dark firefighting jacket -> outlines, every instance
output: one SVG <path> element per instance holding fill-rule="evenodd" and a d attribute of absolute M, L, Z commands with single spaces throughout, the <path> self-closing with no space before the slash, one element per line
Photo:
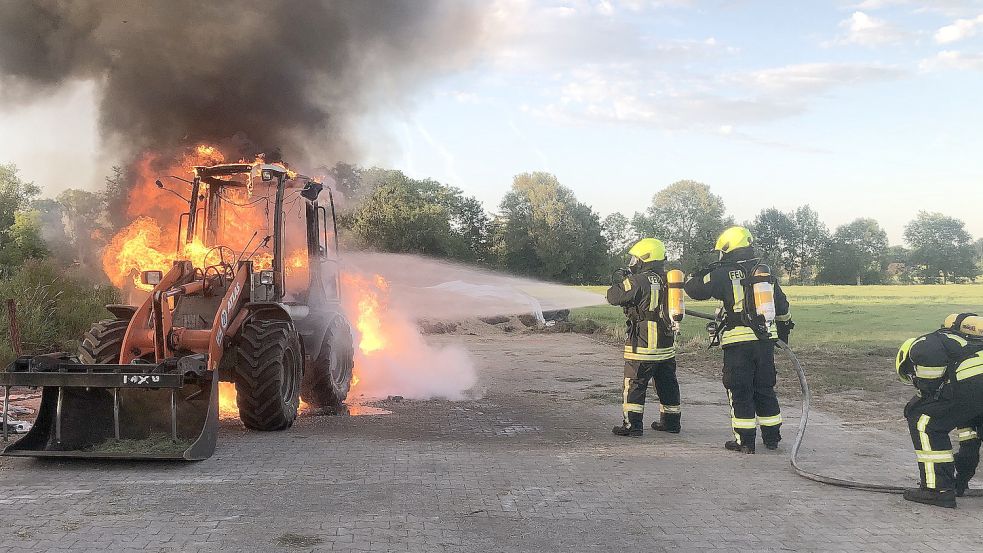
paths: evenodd
<path fill-rule="evenodd" d="M 713 298 L 722 301 L 725 314 L 724 326 L 720 339 L 722 349 L 735 344 L 759 340 L 778 340 L 778 334 L 774 323 L 766 328 L 762 324 L 754 325 L 756 309 L 748 280 L 748 276 L 758 263 L 757 259 L 738 259 L 718 261 L 710 267 L 693 275 L 684 285 L 684 289 L 688 296 L 696 300 L 705 300 Z M 769 279 L 773 287 L 777 322 L 788 322 L 791 318 L 789 302 L 776 278 L 772 276 Z"/>
<path fill-rule="evenodd" d="M 635 361 L 664 361 L 675 357 L 675 332 L 669 319 L 666 301 L 667 289 L 665 273 L 657 269 L 648 269 L 635 274 L 628 275 L 624 280 L 611 286 L 607 292 L 607 300 L 610 304 L 620 306 L 624 309 L 627 318 L 626 329 L 626 343 L 624 349 L 624 359 Z"/>
<path fill-rule="evenodd" d="M 911 378 L 912 383 L 924 398 L 938 393 L 943 385 L 954 380 L 957 381 L 983 374 L 983 344 L 976 341 L 969 341 L 956 333 L 939 330 L 919 337 L 913 342 L 909 350 L 908 359 L 898 367 L 899 376 Z"/>

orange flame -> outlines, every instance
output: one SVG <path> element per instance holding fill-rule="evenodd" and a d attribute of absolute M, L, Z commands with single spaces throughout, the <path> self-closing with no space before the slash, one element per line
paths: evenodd
<path fill-rule="evenodd" d="M 232 419 L 237 419 L 239 415 L 236 399 L 237 397 L 235 386 L 232 382 L 219 382 L 219 416 L 221 420 Z"/>
<path fill-rule="evenodd" d="M 386 336 L 382 328 L 382 315 L 387 306 L 389 289 L 388 283 L 381 275 L 376 275 L 371 279 L 362 275 L 352 274 L 342 274 L 342 284 L 346 290 L 346 297 L 354 297 L 356 309 L 350 311 L 358 313 L 355 325 L 359 335 L 359 348 L 363 354 L 369 354 L 384 349 L 388 343 Z"/>
<path fill-rule="evenodd" d="M 129 193 L 127 213 L 136 219 L 112 238 L 103 253 L 103 269 L 113 284 L 120 287 L 131 281 L 136 289 L 148 291 L 152 288 L 140 283 L 140 273 L 149 270 L 167 271 L 176 260 L 190 260 L 197 267 L 205 267 L 219 263 L 222 257 L 205 244 L 199 236 L 186 245 L 178 235 L 180 216 L 188 211 L 188 204 L 176 195 L 156 186 L 157 176 L 171 175 L 182 176 L 192 174 L 194 166 L 206 166 L 226 162 L 224 157 L 215 146 L 200 144 L 193 149 L 176 164 L 161 170 L 158 156 L 146 154 L 137 165 L 138 178 L 135 185 Z M 251 189 L 230 187 L 222 191 L 223 213 L 219 218 L 218 242 L 240 253 L 253 238 L 248 255 L 270 229 L 268 207 L 259 201 L 250 201 Z M 308 264 L 306 249 L 298 249 L 288 255 L 284 262 L 285 277 L 305 278 Z M 268 269 L 272 267 L 272 254 L 259 250 L 252 258 L 257 269 Z M 207 184 L 201 183 L 203 197 L 207 192 Z M 263 163 L 262 158 L 256 158 L 254 164 Z M 181 194 L 186 195 L 179 186 L 175 189 Z M 226 262 L 232 261 L 226 251 Z M 172 182 L 168 180 L 167 187 L 172 188 Z"/>
<path fill-rule="evenodd" d="M 205 244 L 204 233 L 185 244 L 181 216 L 189 211 L 189 204 L 179 196 L 189 197 L 190 188 L 169 177 L 191 178 L 195 166 L 209 166 L 226 162 L 224 155 L 214 146 L 200 143 L 177 162 L 169 165 L 161 162 L 160 156 L 150 153 L 144 155 L 135 168 L 138 177 L 129 193 L 126 212 L 133 221 L 111 238 L 103 253 L 102 264 L 105 272 L 114 285 L 121 287 L 132 285 L 135 289 L 149 291 L 152 287 L 140 283 L 140 272 L 151 270 L 168 271 L 176 260 L 186 260 L 201 268 L 216 265 L 222 261 L 221 253 Z M 216 242 L 232 249 L 235 254 L 251 254 L 266 234 L 271 234 L 272 218 L 270 203 L 261 197 L 253 198 L 254 175 L 250 174 L 244 186 L 209 191 L 206 183 L 200 182 L 200 197 L 212 199 L 209 194 L 220 195 L 223 207 L 217 219 L 217 228 L 209 228 Z M 286 254 L 284 261 L 284 277 L 304 280 L 308 275 L 308 253 L 306 248 L 299 248 Z M 238 417 L 235 386 L 228 382 L 219 382 L 219 412 L 222 419 Z M 260 248 L 252 258 L 256 270 L 272 268 L 272 254 Z M 251 161 L 240 160 L 240 163 L 252 163 L 254 169 L 264 161 L 261 157 Z M 298 175 L 284 164 L 278 163 L 293 179 Z M 225 261 L 231 263 L 229 252 L 225 249 Z M 159 176 L 165 189 L 155 184 Z M 255 188 L 260 189 L 261 185 L 257 179 Z M 301 409 L 308 407 L 301 401 Z"/>
<path fill-rule="evenodd" d="M 237 393 L 234 383 L 222 381 L 219 384 L 219 416 L 220 420 L 238 420 L 239 416 L 237 401 Z M 305 411 L 309 406 L 306 402 L 300 400 L 299 411 Z"/>

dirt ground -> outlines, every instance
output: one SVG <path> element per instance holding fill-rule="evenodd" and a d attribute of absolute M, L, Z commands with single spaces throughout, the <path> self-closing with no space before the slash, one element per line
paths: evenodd
<path fill-rule="evenodd" d="M 900 551 L 938 547 L 967 550 L 978 548 L 983 499 L 966 498 L 953 511 L 906 503 L 897 496 L 833 488 L 805 480 L 789 470 L 787 457 L 798 421 L 798 398 L 786 381 L 782 388 L 785 440 L 779 451 L 746 456 L 724 451 L 729 415 L 713 357 L 687 352 L 679 358 L 684 432 L 674 436 L 648 431 L 642 438 L 618 438 L 609 429 L 620 421 L 622 365 L 618 348 L 583 335 L 466 327 L 457 333 L 429 337 L 437 344 L 464 344 L 478 364 L 480 400 L 378 401 L 361 416 L 302 416 L 291 430 L 278 433 L 249 432 L 234 421 L 223 421 L 216 455 L 198 464 L 69 462 L 0 457 L 0 551 L 94 550 L 173 551 L 571 551 L 608 550 Z M 915 482 L 912 450 L 893 400 L 874 404 L 856 392 L 822 400 L 822 408 L 813 412 L 802 455 L 806 468 L 845 478 L 905 485 Z M 833 357 L 820 362 L 848 365 L 852 360 Z M 653 401 L 645 419 L 658 411 Z"/>

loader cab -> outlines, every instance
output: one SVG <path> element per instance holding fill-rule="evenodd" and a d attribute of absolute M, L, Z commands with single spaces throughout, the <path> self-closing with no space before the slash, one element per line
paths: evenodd
<path fill-rule="evenodd" d="M 311 308 L 337 304 L 340 290 L 337 233 L 332 193 L 312 178 L 297 174 L 278 164 L 223 164 L 208 167 L 196 166 L 189 213 L 182 220 L 180 245 L 195 262 L 195 253 L 207 252 L 200 265 L 204 268 L 221 258 L 222 263 L 232 258 L 253 261 L 254 272 L 272 271 L 272 291 L 262 299 L 290 305 L 303 305 Z"/>

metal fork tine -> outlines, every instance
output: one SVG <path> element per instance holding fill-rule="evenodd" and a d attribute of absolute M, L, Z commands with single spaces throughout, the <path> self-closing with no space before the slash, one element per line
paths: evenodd
<path fill-rule="evenodd" d="M 114 387 L 113 392 L 113 405 L 114 427 L 114 435 L 116 440 L 120 440 L 120 424 L 119 413 L 120 409 L 119 402 L 119 395 L 118 397 L 119 389 Z"/>
<path fill-rule="evenodd" d="M 172 437 L 173 441 L 177 442 L 178 438 L 177 433 L 176 398 L 176 392 L 174 388 L 172 388 L 170 394 L 171 422 Z"/>
<path fill-rule="evenodd" d="M 2 419 L 3 433 L 3 441 L 6 442 L 8 441 L 8 429 L 7 425 L 8 421 L 9 399 L 9 386 L 4 386 L 3 411 Z"/>
<path fill-rule="evenodd" d="M 59 385 L 57 399 L 55 428 L 56 432 L 56 442 L 60 444 L 61 442 L 62 415 L 63 395 L 63 387 Z"/>

